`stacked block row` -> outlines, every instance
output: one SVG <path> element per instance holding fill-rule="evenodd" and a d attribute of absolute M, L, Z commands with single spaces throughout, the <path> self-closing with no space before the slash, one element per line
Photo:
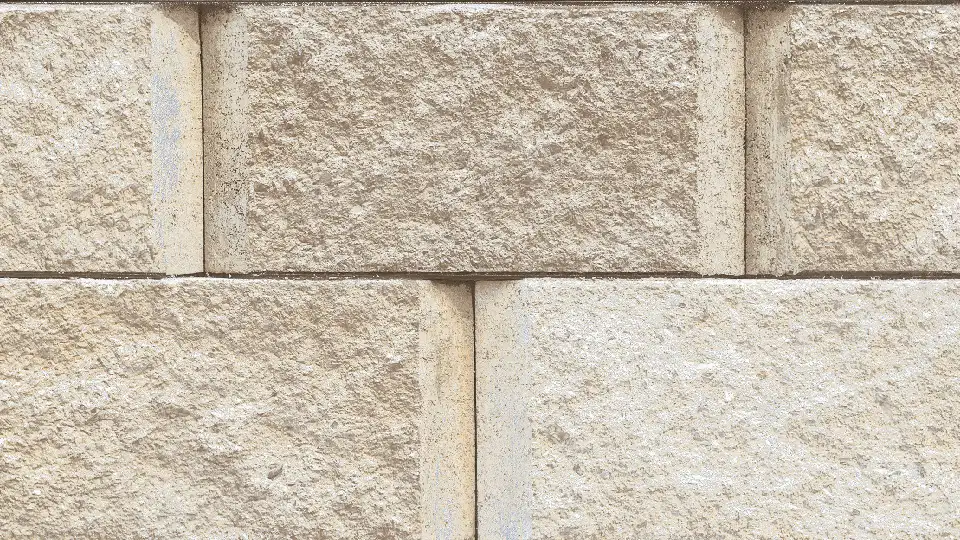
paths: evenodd
<path fill-rule="evenodd" d="M 475 318 L 469 286 L 410 280 L 240 280 L 177 278 L 163 280 L 4 280 L 0 287 L 0 532 L 5 537 L 183 537 L 472 538 L 476 521 L 480 538 L 641 537 L 704 536 L 759 537 L 955 536 L 960 532 L 960 330 L 960 287 L 953 281 L 763 280 L 614 280 L 542 279 L 477 283 Z M 477 435 L 474 468 L 474 397 Z"/>
<path fill-rule="evenodd" d="M 960 12 L 956 6 L 803 6 L 746 10 L 690 4 L 606 7 L 249 5 L 211 9 L 199 20 L 195 7 L 5 7 L 0 12 L 4 64 L 0 66 L 2 211 L 0 272 L 250 273 L 255 272 L 437 272 L 468 273 L 681 272 L 704 275 L 783 274 L 810 272 L 953 272 L 958 270 L 958 124 L 960 116 Z"/>
<path fill-rule="evenodd" d="M 705 4 L 597 6 L 265 5 L 210 6 L 0 6 L 0 273 L 44 275 L 0 281 L 0 537 L 145 537 L 502 538 L 959 536 L 960 532 L 960 333 L 955 324 L 960 290 L 954 281 L 546 279 L 461 284 L 404 279 L 49 279 L 72 273 L 143 275 L 293 273 L 674 273 L 735 276 L 844 272 L 957 272 L 960 267 L 960 6 L 793 6 L 742 9 Z"/>

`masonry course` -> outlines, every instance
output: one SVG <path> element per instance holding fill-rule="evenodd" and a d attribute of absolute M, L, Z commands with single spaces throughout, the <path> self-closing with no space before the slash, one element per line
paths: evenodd
<path fill-rule="evenodd" d="M 759 280 L 535 280 L 478 283 L 476 294 L 477 354 L 478 484 L 480 538 L 752 537 L 946 537 L 960 535 L 960 431 L 960 334 L 955 323 L 960 315 L 960 286 L 953 281 Z"/>
<path fill-rule="evenodd" d="M 0 212 L 0 272 L 122 272 L 178 274 L 202 272 L 202 157 L 199 25 L 195 6 L 88 6 L 0 4 Z"/>
<path fill-rule="evenodd" d="M 473 329 L 470 286 L 413 281 L 268 281 L 183 278 L 151 281 L 55 280 L 0 280 L 0 526 L 0 537 L 170 538 L 175 537 L 472 538 L 474 527 Z"/>
<path fill-rule="evenodd" d="M 299 271 L 479 272 L 596 271 L 742 273 L 743 173 L 743 96 L 742 17 L 737 9 L 690 4 L 666 6 L 417 6 L 245 5 L 207 11 L 203 23 L 207 204 L 207 269 L 216 272 Z"/>

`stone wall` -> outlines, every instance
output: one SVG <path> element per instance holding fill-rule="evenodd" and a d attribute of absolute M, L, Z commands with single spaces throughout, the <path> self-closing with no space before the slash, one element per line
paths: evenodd
<path fill-rule="evenodd" d="M 470 4 L 238 4 L 0 4 L 0 538 L 482 538 L 960 538 L 960 120 L 960 4 L 564 3 Z"/>

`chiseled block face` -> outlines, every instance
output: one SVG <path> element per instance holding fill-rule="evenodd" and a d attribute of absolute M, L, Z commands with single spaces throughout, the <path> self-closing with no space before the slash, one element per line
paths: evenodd
<path fill-rule="evenodd" d="M 960 6 L 817 6 L 748 10 L 747 39 L 747 272 L 765 274 L 842 271 L 960 272 Z"/>
<path fill-rule="evenodd" d="M 792 538 L 947 537 L 960 535 L 960 355 L 960 285 L 950 281 L 598 280 L 540 280 L 480 284 L 477 291 L 478 493 L 480 538 L 665 538 L 669 537 Z"/>
<path fill-rule="evenodd" d="M 743 82 L 742 15 L 735 9 L 698 5 L 594 7 L 574 6 L 550 7 L 469 5 L 417 6 L 244 5 L 209 13 L 203 18 L 208 269 L 218 272 L 267 271 L 637 271 L 685 271 L 709 274 L 742 272 L 743 174 Z"/>
<path fill-rule="evenodd" d="M 471 538 L 474 530 L 473 345 L 470 286 L 442 286 L 422 281 L 314 281 L 175 279 L 150 281 L 0 280 L 0 527 L 0 537 L 73 538 Z"/>
<path fill-rule="evenodd" d="M 202 191 L 201 76 L 198 19 L 196 7 L 124 6 L 29 6 L 12 4 L 0 7 L 0 272 L 109 272 L 186 273 L 202 271 Z"/>

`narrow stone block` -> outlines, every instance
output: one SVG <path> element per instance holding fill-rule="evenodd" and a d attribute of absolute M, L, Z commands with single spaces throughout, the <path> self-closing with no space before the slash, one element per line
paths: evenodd
<path fill-rule="evenodd" d="M 743 62 L 741 13 L 735 8 L 700 5 L 623 6 L 387 5 L 313 5 L 240 5 L 208 12 L 203 21 L 204 62 L 207 265 L 214 272 L 290 271 L 499 272 L 608 271 L 738 274 L 743 271 Z"/>
<path fill-rule="evenodd" d="M 0 538 L 472 538 L 474 529 L 473 339 L 470 285 L 440 285 L 422 281 L 318 281 L 171 279 L 142 281 L 0 280 L 0 515 Z"/>
<path fill-rule="evenodd" d="M 960 285 L 952 281 L 692 280 L 538 280 L 480 283 L 477 290 L 478 490 L 479 538 L 802 538 L 951 537 L 960 535 L 960 359 Z"/>
<path fill-rule="evenodd" d="M 960 5 L 894 6 L 799 5 L 786 7 L 748 10 L 747 47 L 747 272 L 755 274 L 819 273 L 837 271 L 922 272 L 960 272 Z"/>
<path fill-rule="evenodd" d="M 0 7 L 0 272 L 129 272 L 177 274 L 202 271 L 202 189 L 201 78 L 198 15 L 194 6 L 32 6 L 11 4 Z"/>

